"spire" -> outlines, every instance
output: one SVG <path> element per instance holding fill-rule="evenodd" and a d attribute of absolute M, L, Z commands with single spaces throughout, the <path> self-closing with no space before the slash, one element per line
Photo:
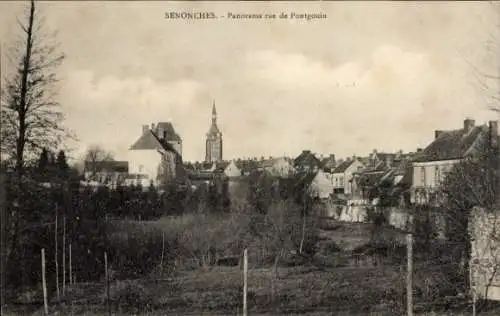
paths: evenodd
<path fill-rule="evenodd" d="M 216 112 L 215 101 L 213 101 L 212 116 L 212 123 L 215 124 L 216 124 L 217 113 Z"/>

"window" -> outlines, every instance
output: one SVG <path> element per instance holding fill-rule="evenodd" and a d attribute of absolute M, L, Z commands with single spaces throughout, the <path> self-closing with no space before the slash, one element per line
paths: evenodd
<path fill-rule="evenodd" d="M 420 170 L 421 176 L 421 180 L 422 186 L 425 186 L 426 185 L 425 172 L 425 167 L 421 167 Z"/>
<path fill-rule="evenodd" d="M 441 175 L 440 168 L 441 167 L 437 166 L 435 168 L 435 184 L 438 185 L 441 181 Z"/>

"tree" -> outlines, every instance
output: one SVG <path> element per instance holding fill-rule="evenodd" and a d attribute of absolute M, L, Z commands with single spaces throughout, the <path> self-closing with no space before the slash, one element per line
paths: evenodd
<path fill-rule="evenodd" d="M 49 164 L 49 154 L 46 148 L 43 148 L 38 162 L 38 166 L 37 170 L 39 174 L 42 174 L 46 172 Z"/>
<path fill-rule="evenodd" d="M 32 212 L 29 195 L 33 192 L 33 188 L 29 188 L 27 182 L 21 181 L 27 163 L 36 160 L 44 147 L 53 148 L 60 144 L 70 134 L 62 125 L 64 118 L 60 109 L 60 105 L 56 100 L 57 93 L 56 88 L 57 81 L 56 70 L 64 59 L 64 55 L 59 53 L 55 37 L 45 32 L 43 21 L 34 1 L 30 1 L 24 20 L 18 20 L 19 31 L 21 35 L 18 41 L 13 42 L 7 53 L 10 68 L 3 79 L 5 84 L 0 94 L 0 148 L 3 158 L 7 159 L 14 166 L 16 173 L 16 179 L 9 188 L 9 211 L 6 225 L 9 229 L 5 236 L 5 243 L 1 246 L 6 250 L 2 257 L 7 259 L 7 263 L 2 265 L 2 273 L 6 272 L 7 267 L 14 267 L 20 263 L 18 260 L 23 248 L 21 244 L 29 232 L 34 231 L 28 227 L 26 216 Z"/>
<path fill-rule="evenodd" d="M 14 162 L 17 173 L 21 176 L 27 160 L 37 157 L 43 147 L 52 148 L 59 144 L 69 133 L 62 125 L 64 117 L 60 109 L 60 105 L 56 100 L 56 85 L 58 81 L 54 70 L 60 65 L 64 58 L 63 54 L 58 53 L 58 45 L 54 40 L 55 36 L 50 36 L 44 32 L 43 21 L 33 0 L 30 4 L 24 21 L 19 21 L 19 25 L 22 35 L 20 40 L 16 41 L 7 55 L 14 71 L 5 78 L 6 87 L 2 92 L 1 107 L 1 151 Z"/>
<path fill-rule="evenodd" d="M 87 150 L 84 157 L 85 165 L 85 170 L 92 172 L 93 175 L 97 172 L 98 164 L 103 161 L 115 161 L 112 153 L 108 151 L 97 145 L 91 145 Z"/>
<path fill-rule="evenodd" d="M 64 150 L 60 150 L 57 157 L 56 162 L 58 173 L 62 178 L 66 178 L 68 176 L 69 168 Z"/>
<path fill-rule="evenodd" d="M 451 171 L 446 175 L 440 190 L 436 195 L 440 202 L 441 210 L 446 216 L 446 236 L 451 245 L 448 249 L 450 250 L 450 259 L 454 262 L 462 261 L 464 264 L 461 272 L 466 273 L 470 255 L 470 249 L 471 243 L 468 232 L 469 221 L 471 210 L 475 207 L 481 207 L 491 212 L 499 205 L 497 200 L 499 191 L 500 178 L 498 170 L 499 154 L 498 147 L 489 145 L 489 143 L 485 142 L 478 147 L 477 152 L 472 156 L 465 159 L 453 167 Z M 468 278 L 464 276 L 461 280 L 467 280 Z"/>

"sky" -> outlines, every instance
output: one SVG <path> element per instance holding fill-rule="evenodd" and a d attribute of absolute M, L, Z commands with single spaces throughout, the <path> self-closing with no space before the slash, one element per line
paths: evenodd
<path fill-rule="evenodd" d="M 117 158 L 125 157 L 129 146 L 140 136 L 142 125 L 170 120 L 183 140 L 183 159 L 191 161 L 203 160 L 205 156 L 205 135 L 210 127 L 212 102 L 216 103 L 219 127 L 223 135 L 225 159 L 268 156 L 296 156 L 306 149 L 321 155 L 334 154 L 338 157 L 363 156 L 375 149 L 379 151 L 413 151 L 431 143 L 436 129 L 442 130 L 460 128 L 465 118 L 472 117 L 479 125 L 497 117 L 488 108 L 492 91 L 497 91 L 496 82 L 488 82 L 489 90 L 481 89 L 478 71 L 497 73 L 500 59 L 492 54 L 487 44 L 498 28 L 498 13 L 489 2 L 248 2 L 54 2 L 41 2 L 40 7 L 48 30 L 58 30 L 57 38 L 67 58 L 57 72 L 61 80 L 58 99 L 66 116 L 65 125 L 77 135 L 79 141 L 68 143 L 74 150 L 71 155 L 78 158 L 89 145 L 98 144 L 115 153 Z M 0 2 L 0 38 L 4 48 L 20 33 L 15 16 L 22 18 L 25 2 Z M 323 19 L 228 19 L 226 13 L 321 13 L 327 16 Z M 165 12 L 212 12 L 225 18 L 206 20 L 164 19 Z M 9 69 L 7 58 L 2 54 L 2 69 Z"/>

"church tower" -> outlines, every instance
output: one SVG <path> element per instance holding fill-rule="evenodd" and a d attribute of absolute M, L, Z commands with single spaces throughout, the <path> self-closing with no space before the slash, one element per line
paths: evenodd
<path fill-rule="evenodd" d="M 212 123 L 208 132 L 206 135 L 206 153 L 205 162 L 215 162 L 222 161 L 222 148 L 223 144 L 222 139 L 222 134 L 219 130 L 217 126 L 217 115 L 216 111 L 215 102 L 214 100 L 212 111 Z"/>

